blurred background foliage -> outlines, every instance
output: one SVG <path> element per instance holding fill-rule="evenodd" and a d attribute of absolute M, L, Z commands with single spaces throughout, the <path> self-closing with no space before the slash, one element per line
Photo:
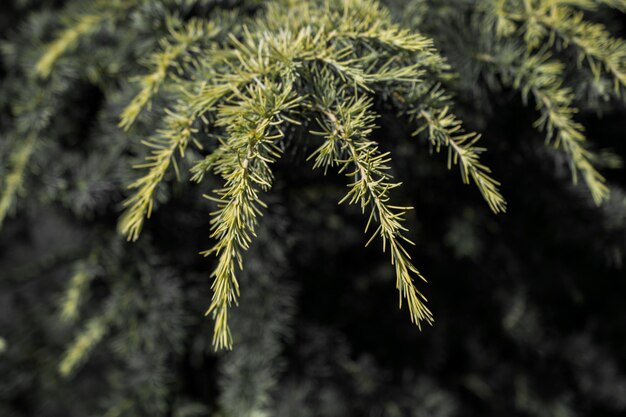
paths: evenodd
<path fill-rule="evenodd" d="M 127 31 L 121 34 L 113 27 L 98 34 L 100 44 L 115 43 L 117 48 L 87 49 L 67 56 L 50 84 L 27 82 L 30 70 L 62 24 L 57 16 L 72 5 L 60 0 L 4 1 L 0 6 L 0 84 L 0 178 L 8 178 L 9 154 L 20 134 L 37 126 L 42 139 L 28 166 L 22 188 L 0 235 L 0 416 L 164 416 L 181 417 L 204 416 L 623 416 L 626 410 L 626 322 L 624 266 L 626 243 L 626 181 L 619 162 L 626 155 L 624 98 L 598 95 L 597 80 L 570 60 L 565 78 L 575 89 L 580 121 L 597 149 L 599 166 L 611 189 L 610 198 L 598 207 L 583 185 L 574 185 L 562 155 L 543 145 L 545 135 L 532 127 L 539 114 L 532 105 L 524 106 L 519 89 L 504 82 L 468 59 L 480 36 L 469 22 L 475 2 L 468 0 L 385 2 L 398 22 L 431 36 L 457 75 L 450 83 L 457 113 L 470 129 L 483 133 L 484 160 L 499 180 L 508 204 L 507 214 L 493 215 L 474 188 L 466 186 L 445 165 L 445 155 L 432 155 L 426 142 L 408 141 L 412 127 L 382 103 L 375 138 L 394 155 L 393 174 L 404 185 L 393 194 L 399 203 L 416 207 L 407 215 L 412 257 L 429 279 L 426 292 L 436 323 L 418 332 L 398 309 L 393 270 L 377 246 L 364 248 L 363 221 L 359 208 L 335 203 L 345 194 L 345 178 L 331 173 L 322 177 L 300 161 L 313 150 L 305 144 L 287 152 L 277 165 L 274 189 L 264 197 L 268 204 L 257 239 L 245 256 L 240 305 L 232 312 L 233 351 L 213 352 L 211 322 L 203 314 L 211 298 L 210 272 L 215 261 L 196 254 L 211 245 L 207 224 L 212 205 L 200 196 L 220 183 L 212 177 L 196 188 L 175 183 L 157 194 L 158 206 L 138 242 L 128 243 L 115 230 L 138 146 L 117 125 L 120 114 L 137 90 L 128 77 L 146 72 L 137 58 L 158 47 L 156 41 L 167 32 L 165 17 L 175 12 L 188 17 L 239 7 L 237 13 L 254 14 L 258 1 L 150 1 L 128 15 Z M 603 8 L 586 12 L 590 20 L 604 23 L 615 36 L 626 37 L 623 14 Z M 16 118 L 16 109 L 36 96 L 46 97 L 34 113 Z M 154 125 L 160 115 L 148 112 L 138 121 L 140 130 Z"/>

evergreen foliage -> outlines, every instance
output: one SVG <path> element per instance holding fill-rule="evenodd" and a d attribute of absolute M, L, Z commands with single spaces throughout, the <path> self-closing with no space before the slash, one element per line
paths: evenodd
<path fill-rule="evenodd" d="M 458 415 L 470 395 L 508 412 L 495 393 L 503 375 L 490 375 L 488 385 L 470 370 L 453 389 L 437 374 L 455 354 L 444 350 L 422 374 L 414 366 L 398 370 L 384 336 L 397 342 L 398 357 L 413 361 L 415 344 L 432 353 L 455 331 L 467 337 L 462 343 L 470 361 L 485 369 L 489 353 L 475 351 L 486 339 L 503 337 L 523 350 L 549 342 L 549 359 L 565 346 L 562 368 L 582 378 L 573 389 L 614 413 L 626 410 L 622 356 L 585 333 L 567 332 L 559 342 L 542 330 L 541 300 L 523 277 L 536 273 L 557 275 L 554 285 L 590 288 L 584 281 L 570 284 L 578 266 L 592 272 L 597 264 L 620 266 L 626 249 L 624 185 L 609 170 L 621 166 L 620 152 L 603 149 L 608 140 L 591 141 L 600 116 L 623 113 L 626 90 L 626 46 L 618 19 L 626 10 L 622 0 L 414 0 L 381 4 L 371 0 L 311 1 L 198 0 L 66 1 L 25 0 L 10 2 L 2 19 L 15 22 L 2 31 L 0 85 L 0 226 L 1 310 L 16 317 L 0 327 L 0 371 L 9 377 L 0 384 L 0 414 L 137 416 Z M 487 325 L 474 336 L 466 329 L 477 321 L 466 311 L 468 299 L 444 298 L 444 284 L 469 289 L 467 281 L 445 284 L 450 251 L 466 276 L 510 276 L 510 282 L 493 283 L 495 293 L 474 292 L 502 317 L 497 332 Z M 566 396 L 547 401 L 532 390 L 533 373 L 513 360 L 504 364 L 514 373 L 515 411 L 531 415 L 576 415 L 574 401 Z M 513 253 L 520 243 L 506 233 L 526 228 L 530 215 L 496 214 L 538 205 L 545 222 L 562 201 L 575 201 L 549 236 L 528 250 L 536 256 L 526 265 Z M 368 301 L 394 278 L 400 302 L 420 329 L 442 314 L 444 322 L 423 335 L 405 329 L 383 295 Z M 366 247 L 348 265 L 336 266 L 340 252 L 379 240 L 391 269 L 380 268 L 379 254 Z M 559 245 L 569 240 L 589 243 L 594 253 L 566 264 Z M 325 297 L 346 305 L 340 330 L 328 325 Z M 315 283 L 325 273 L 353 283 L 333 284 L 346 293 L 329 295 Z M 375 319 L 394 324 L 373 337 L 353 323 Z M 472 184 L 487 205 L 445 176 L 457 166 L 464 184 Z M 527 123 L 523 109 L 507 112 L 512 92 L 535 113 Z M 433 308 L 426 305 L 422 267 L 432 279 Z M 329 208 L 335 201 L 357 207 L 366 220 L 356 221 L 350 208 Z M 623 323 L 625 312 L 608 308 L 603 314 Z M 200 309 L 215 322 L 211 338 Z M 547 147 L 535 146 L 533 128 L 540 132 Z M 22 405 L 27 390 L 42 403 Z M 313 314 L 302 296 L 318 300 Z M 365 240 L 353 230 L 365 223 Z M 554 259 L 539 258 L 542 250 L 552 251 Z M 562 179 L 565 166 L 574 185 Z M 103 396 L 88 399 L 95 387 Z M 596 381 L 612 381 L 608 389 Z"/>

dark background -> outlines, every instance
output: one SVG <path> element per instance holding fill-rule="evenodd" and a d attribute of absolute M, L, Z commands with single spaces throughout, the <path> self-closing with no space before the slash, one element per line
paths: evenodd
<path fill-rule="evenodd" d="M 35 189 L 22 196 L 16 215 L 7 220 L 0 236 L 0 335 L 6 343 L 0 354 L 0 416 L 80 416 L 105 415 L 129 397 L 137 404 L 121 409 L 120 415 L 218 415 L 236 415 L 234 410 L 249 399 L 242 378 L 257 386 L 270 385 L 269 416 L 624 416 L 626 412 L 626 317 L 623 257 L 626 246 L 626 178 L 623 169 L 603 169 L 614 193 L 610 201 L 596 208 L 582 187 L 572 185 L 565 165 L 531 126 L 537 115 L 531 106 L 523 107 L 518 93 L 508 90 L 485 94 L 492 111 L 479 112 L 469 97 L 459 93 L 458 112 L 469 128 L 483 132 L 484 160 L 500 183 L 509 208 L 505 214 L 493 215 L 474 187 L 463 185 L 456 169 L 448 172 L 444 155 L 433 154 L 425 142 L 412 140 L 406 122 L 386 111 L 375 136 L 394 156 L 394 176 L 404 184 L 393 194 L 398 203 L 416 207 L 408 216 L 413 261 L 430 282 L 419 283 L 435 316 L 435 324 L 420 331 L 411 324 L 406 309 L 399 310 L 393 271 L 377 242 L 364 249 L 364 218 L 357 208 L 336 204 L 346 191 L 344 177 L 312 171 L 302 160 L 314 147 L 308 136 L 277 164 L 275 187 L 265 198 L 269 205 L 243 281 L 241 306 L 233 313 L 240 328 L 233 352 L 214 354 L 210 347 L 211 321 L 202 317 L 210 297 L 210 277 L 213 260 L 196 254 L 211 246 L 207 222 L 212 205 L 199 197 L 218 183 L 171 190 L 175 198 L 159 206 L 138 243 L 126 243 L 114 233 L 123 192 L 116 182 L 86 180 L 91 192 L 83 195 L 73 179 L 95 149 L 110 149 L 97 137 L 96 115 L 109 110 L 97 86 L 78 85 L 64 104 L 65 117 L 78 122 L 58 129 L 57 143 L 41 151 L 58 154 L 57 171 L 37 160 L 27 183 Z M 70 327 L 60 325 L 56 311 L 75 261 L 85 258 L 93 246 L 103 246 L 103 265 L 90 285 L 81 320 L 101 314 L 118 281 L 128 283 L 129 307 L 71 377 L 59 377 L 56 366 L 84 321 Z M 612 105 L 601 114 L 584 109 L 578 117 L 598 150 L 607 148 L 625 159 L 625 105 Z M 33 9 L 13 1 L 0 5 L 0 37 L 5 41 Z M 153 339 L 135 351 L 125 346 L 132 322 Z M 11 88 L 4 85 L 1 122 L 10 123 Z M 236 372 L 235 358 L 260 358 L 257 365 Z M 11 72 L 7 62 L 0 62 L 0 78 Z M 63 197 L 54 197 L 64 179 Z M 276 324 L 276 329 L 263 327 L 264 320 Z"/>

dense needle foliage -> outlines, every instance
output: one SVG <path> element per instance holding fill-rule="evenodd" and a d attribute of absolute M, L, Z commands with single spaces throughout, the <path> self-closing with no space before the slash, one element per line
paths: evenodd
<path fill-rule="evenodd" d="M 492 283 L 494 290 L 470 295 L 478 305 L 500 299 L 504 328 L 516 344 L 536 342 L 539 317 L 522 278 L 536 268 L 570 277 L 580 273 L 576 262 L 620 268 L 625 246 L 625 200 L 619 179 L 611 181 L 610 170 L 621 167 L 620 146 L 615 139 L 626 92 L 626 49 L 620 19 L 626 3 L 620 0 L 425 0 L 376 2 L 368 0 L 312 1 L 195 0 L 41 1 L 10 1 L 3 14 L 0 102 L 0 236 L 3 310 L 16 321 L 0 330 L 0 350 L 9 360 L 0 369 L 10 377 L 0 385 L 0 414 L 141 415 L 364 415 L 457 415 L 465 394 L 438 388 L 434 374 L 427 376 L 384 356 L 395 351 L 404 359 L 417 344 L 450 348 L 451 315 L 471 326 L 483 319 L 462 309 L 472 301 L 441 298 L 449 275 L 521 277 L 510 286 Z M 575 415 L 571 399 L 558 397 L 551 405 L 533 397 L 525 374 L 515 380 L 515 410 L 531 415 Z M 402 327 L 387 294 L 372 298 L 380 281 L 394 286 L 414 325 L 434 324 L 425 335 Z M 470 372 L 459 384 L 495 410 L 511 410 L 493 400 L 499 376 L 486 383 Z M 609 378 L 622 383 L 602 397 L 609 412 L 626 409 L 619 400 L 625 381 L 609 346 L 596 355 L 613 360 Z M 594 254 L 566 265 L 557 248 L 565 241 L 589 246 Z M 24 388 L 38 385 L 36 406 L 22 405 Z M 370 320 L 394 325 L 370 332 L 351 324 Z M 431 279 L 436 315 L 426 303 L 424 275 Z M 526 238 L 543 261 L 525 265 Z M 361 246 L 377 242 L 391 267 L 382 268 L 379 254 Z M 583 123 L 609 136 L 592 143 Z M 337 202 L 355 206 L 366 218 L 356 221 L 352 209 L 328 206 Z M 586 332 L 566 344 L 581 345 L 594 343 Z M 202 308 L 215 323 L 211 338 L 201 312 Z M 538 226 L 542 238 L 515 237 Z M 349 341 L 368 354 L 354 360 Z M 337 327 L 326 311 L 334 299 Z M 556 237 L 541 228 L 552 218 Z M 84 397 L 101 386 L 99 399 Z M 561 216 L 557 209 L 565 204 L 573 208 Z M 460 170 L 461 182 L 445 171 Z M 335 377 L 325 388 L 324 371 Z M 555 282 L 575 288 L 571 278 Z M 555 249 L 554 260 L 539 254 Z M 75 378 L 86 383 L 71 391 Z M 331 277 L 352 283 L 330 284 Z M 455 363 L 452 353 L 440 363 Z M 473 338 L 463 326 L 469 348 Z M 582 383 L 575 389 L 589 397 Z M 354 232 L 365 227 L 365 238 Z"/>

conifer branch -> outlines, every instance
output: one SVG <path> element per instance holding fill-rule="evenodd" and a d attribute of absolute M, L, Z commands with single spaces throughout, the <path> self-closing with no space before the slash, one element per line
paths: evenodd
<path fill-rule="evenodd" d="M 344 97 L 345 101 L 336 104 L 336 109 L 319 109 L 324 116 L 323 131 L 318 133 L 325 137 L 325 141 L 312 155 L 315 159 L 315 167 L 326 167 L 336 164 L 340 166 L 340 172 L 345 172 L 347 177 L 352 178 L 353 182 L 349 184 L 350 190 L 341 201 L 351 204 L 359 204 L 363 213 L 368 207 L 370 211 L 366 232 L 375 220 L 379 224 L 368 243 L 378 236 L 382 237 L 383 251 L 389 248 L 391 263 L 395 268 L 396 276 L 396 287 L 399 292 L 399 307 L 405 299 L 411 316 L 411 321 L 421 328 L 422 322 L 433 323 L 432 314 L 425 304 L 426 299 L 416 287 L 413 278 L 415 276 L 426 281 L 413 264 L 402 242 L 414 244 L 403 235 L 407 230 L 403 225 L 405 212 L 412 208 L 394 206 L 389 203 L 389 191 L 401 184 L 393 182 L 388 170 L 389 154 L 380 152 L 375 142 L 367 139 L 374 127 L 374 116 L 371 111 L 372 101 L 363 97 L 352 99 Z"/>
<path fill-rule="evenodd" d="M 70 279 L 60 304 L 59 317 L 63 322 L 70 323 L 74 322 L 78 317 L 80 308 L 82 301 L 85 297 L 85 293 L 90 282 L 94 277 L 94 263 L 95 259 L 93 254 L 86 260 L 80 261 L 75 267 L 74 273 Z"/>
<path fill-rule="evenodd" d="M 190 180 L 194 182 L 199 183 L 204 179 L 206 174 L 214 169 L 217 165 L 225 152 L 228 152 L 229 148 L 227 144 L 222 143 L 203 159 L 195 162 L 190 169 L 191 174 L 193 174 Z"/>
<path fill-rule="evenodd" d="M 232 338 L 228 323 L 228 311 L 232 304 L 236 304 L 240 292 L 236 275 L 236 264 L 241 270 L 243 251 L 247 250 L 255 233 L 257 218 L 262 215 L 261 208 L 265 207 L 259 196 L 260 191 L 267 191 L 271 187 L 272 175 L 269 167 L 282 153 L 275 143 L 284 136 L 280 126 L 284 121 L 284 114 L 294 107 L 298 100 L 288 85 L 282 86 L 266 80 L 250 86 L 242 93 L 236 93 L 237 100 L 231 104 L 222 106 L 218 111 L 217 124 L 226 128 L 226 143 L 228 150 L 220 154 L 216 172 L 222 176 L 225 181 L 224 187 L 215 191 L 216 197 L 206 197 L 218 202 L 218 210 L 212 214 L 211 226 L 212 232 L 211 237 L 217 239 L 217 243 L 210 249 L 201 253 L 205 256 L 215 253 L 218 257 L 218 263 L 213 273 L 214 281 L 212 286 L 213 294 L 212 300 L 206 314 L 212 314 L 215 322 L 213 344 L 216 349 L 230 349 L 232 345 Z"/>
<path fill-rule="evenodd" d="M 191 140 L 197 147 L 201 147 L 200 143 L 193 139 L 193 135 L 198 131 L 193 126 L 198 119 L 207 120 L 207 113 L 213 111 L 218 102 L 231 93 L 236 93 L 240 84 L 245 85 L 248 80 L 244 79 L 234 83 L 228 82 L 211 85 L 201 82 L 198 88 L 199 92 L 195 94 L 184 92 L 175 110 L 166 110 L 165 128 L 157 132 L 155 136 L 141 143 L 152 149 L 144 164 L 136 165 L 135 168 L 148 168 L 148 173 L 138 179 L 129 185 L 129 189 L 137 189 L 135 193 L 124 202 L 125 211 L 120 220 L 120 231 L 130 240 L 137 240 L 141 231 L 145 219 L 151 216 L 153 205 L 153 197 L 157 187 L 163 180 L 171 163 L 175 167 L 178 177 L 178 169 L 176 163 L 176 150 L 182 159 L 185 155 L 186 148 Z M 201 177 L 194 176 L 195 180 Z"/>
<path fill-rule="evenodd" d="M 106 16 L 94 14 L 87 14 L 79 17 L 78 21 L 73 25 L 63 30 L 57 38 L 46 49 L 46 51 L 35 65 L 35 71 L 37 75 L 43 78 L 49 77 L 57 60 L 70 49 L 74 47 L 81 38 L 97 30 Z"/>
<path fill-rule="evenodd" d="M 613 38 L 602 24 L 592 23 L 584 21 L 584 14 L 580 12 L 574 12 L 566 8 L 556 8 L 547 19 L 542 20 L 547 26 L 561 37 L 566 45 L 571 44 L 576 46 L 581 54 L 581 58 L 585 58 L 594 76 L 599 80 L 603 68 L 613 78 L 615 91 L 619 93 L 622 88 L 626 87 L 626 43 L 623 39 Z"/>
<path fill-rule="evenodd" d="M 35 75 L 44 78 L 48 78 L 53 70 L 56 63 L 61 57 L 69 51 L 77 46 L 81 39 L 101 29 L 106 22 L 120 18 L 125 18 L 130 10 L 140 4 L 143 0 L 94 0 L 91 12 L 82 14 L 74 17 L 75 22 L 61 31 L 56 38 L 45 47 L 45 52 L 40 58 L 35 65 Z"/>
<path fill-rule="evenodd" d="M 85 361 L 89 354 L 102 340 L 108 331 L 111 318 L 107 315 L 100 315 L 92 318 L 85 324 L 84 328 L 77 336 L 67 349 L 58 366 L 58 370 L 62 377 L 66 377 L 72 374 L 81 363 Z"/>
<path fill-rule="evenodd" d="M 347 8 L 352 18 L 346 18 L 345 12 L 339 15 L 334 19 L 336 29 L 330 34 L 331 38 L 344 38 L 353 41 L 357 40 L 371 46 L 375 45 L 397 51 L 402 50 L 408 52 L 434 52 L 434 44 L 433 40 L 420 34 L 390 23 L 391 21 L 389 14 L 386 10 L 382 10 L 379 5 L 372 5 L 366 10 L 356 10 Z"/>
<path fill-rule="evenodd" d="M 500 183 L 490 177 L 491 170 L 480 162 L 480 154 L 484 152 L 485 148 L 475 146 L 476 142 L 480 139 L 480 135 L 473 132 L 465 132 L 460 121 L 445 107 L 439 111 L 433 109 L 421 110 L 416 117 L 424 121 L 424 126 L 413 133 L 418 135 L 422 130 L 427 129 L 429 139 L 436 152 L 440 152 L 442 147 L 448 148 L 448 169 L 452 169 L 452 165 L 459 165 L 463 182 L 468 185 L 471 178 L 494 213 L 506 212 L 506 202 L 498 190 Z"/>
<path fill-rule="evenodd" d="M 283 112 L 295 106 L 295 102 L 287 104 L 280 117 L 265 109 L 269 102 L 276 101 L 277 81 L 300 88 L 302 95 L 317 94 L 331 83 L 335 86 L 326 92 L 332 103 L 342 93 L 346 85 L 356 86 L 356 90 L 387 93 L 391 89 L 403 83 L 417 85 L 428 71 L 440 71 L 446 68 L 445 61 L 433 50 L 432 41 L 391 24 L 387 18 L 375 19 L 370 9 L 357 2 L 343 1 L 339 6 L 328 4 L 329 12 L 312 16 L 310 6 L 304 4 L 285 10 L 272 2 L 267 8 L 267 21 L 261 20 L 250 28 L 244 27 L 239 36 L 230 36 L 228 43 L 200 62 L 203 81 L 193 81 L 198 93 L 185 98 L 190 110 L 188 114 L 219 129 L 224 128 L 226 133 L 211 153 L 191 167 L 193 181 L 201 181 L 209 170 L 225 178 L 225 187 L 216 191 L 218 207 L 212 218 L 212 236 L 219 242 L 203 255 L 218 254 L 218 264 L 213 273 L 213 297 L 207 313 L 215 318 L 214 345 L 217 349 L 231 347 L 232 339 L 228 326 L 228 309 L 238 298 L 236 265 L 242 266 L 242 254 L 250 245 L 262 204 L 258 193 L 269 188 L 272 178 L 269 166 L 281 153 L 273 144 L 283 133 L 277 126 L 285 120 L 294 124 Z M 421 276 L 412 265 L 402 243 L 401 208 L 386 205 L 386 192 L 380 191 L 372 198 L 379 203 L 374 204 L 370 222 L 376 217 L 382 219 L 385 229 L 377 231 L 389 245 L 401 298 L 407 298 L 413 322 L 430 321 L 431 317 L 412 281 L 412 275 Z M 134 198 L 136 203 L 125 215 L 136 214 L 127 225 L 139 225 L 150 208 L 153 185 L 161 181 L 164 157 L 153 168 L 157 174 L 146 182 L 148 193 L 140 189 Z M 341 161 L 329 156 L 326 162 L 332 165 Z M 316 110 L 318 102 L 301 110 Z M 348 20 L 352 24 L 339 27 L 335 24 Z M 374 181 L 375 172 L 366 181 Z M 129 230 L 135 237 L 138 229 Z M 272 105 L 288 100 L 284 97 Z M 354 144 L 353 154 L 360 149 Z M 325 27 L 337 27 L 328 32 Z M 170 142 L 170 152 L 176 147 Z M 307 16 L 308 21 L 303 21 L 301 16 Z M 298 80 L 308 80 L 304 85 Z"/>
<path fill-rule="evenodd" d="M 554 6 L 571 6 L 576 7 L 583 10 L 595 11 L 603 6 L 615 9 L 626 13 L 626 0 L 550 0 Z"/>
<path fill-rule="evenodd" d="M 562 148 L 568 158 L 574 183 L 576 183 L 580 171 L 595 203 L 599 205 L 609 197 L 609 190 L 602 175 L 597 171 L 593 164 L 594 156 L 585 146 L 586 139 L 583 126 L 573 120 L 573 115 L 578 111 L 572 104 L 574 97 L 570 89 L 563 87 L 562 64 L 554 60 L 550 60 L 547 54 L 527 55 L 520 66 L 508 65 L 509 77 L 513 78 L 513 86 L 521 90 L 525 102 L 530 93 L 534 96 L 537 109 L 541 111 L 541 117 L 536 121 L 535 126 L 546 131 L 546 140 L 556 148 Z"/>
<path fill-rule="evenodd" d="M 598 2 L 604 5 L 618 10 L 622 12 L 622 13 L 626 13 L 626 0 L 598 0 Z"/>
<path fill-rule="evenodd" d="M 438 154 L 443 146 L 448 149 L 448 170 L 454 165 L 459 165 L 463 182 L 468 185 L 471 179 L 475 184 L 493 212 L 498 213 L 506 211 L 506 202 L 499 190 L 500 183 L 491 177 L 491 170 L 480 162 L 480 155 L 487 149 L 475 146 L 481 136 L 473 132 L 465 132 L 460 121 L 448 110 L 451 98 L 438 81 L 422 81 L 411 83 L 405 91 L 395 91 L 391 96 L 401 110 L 401 114 L 406 114 L 423 125 L 412 133 L 416 136 L 427 130 L 429 141 Z"/>
<path fill-rule="evenodd" d="M 96 314 L 86 320 L 69 345 L 66 349 L 57 367 L 59 374 L 63 377 L 68 377 L 75 373 L 78 369 L 88 358 L 90 354 L 105 338 L 109 332 L 111 332 L 122 316 L 125 323 L 128 315 L 127 312 L 131 300 L 136 296 L 126 282 L 117 282 L 111 289 L 111 294 L 102 309 Z M 93 252 L 87 262 L 94 262 L 94 258 Z"/>
<path fill-rule="evenodd" d="M 130 128 L 144 107 L 149 106 L 152 98 L 158 91 L 168 76 L 168 72 L 173 68 L 181 69 L 181 57 L 193 51 L 195 44 L 201 40 L 206 42 L 221 32 L 212 22 L 206 23 L 202 20 L 192 19 L 181 27 L 170 27 L 170 34 L 159 42 L 162 50 L 153 54 L 148 61 L 152 71 L 148 74 L 139 78 L 141 89 L 124 110 L 121 116 L 119 126 L 126 130 Z"/>
<path fill-rule="evenodd" d="M 578 49 L 581 61 L 586 60 L 596 80 L 601 77 L 603 70 L 613 78 L 615 92 L 619 94 L 622 88 L 626 87 L 626 42 L 622 39 L 612 37 L 603 24 L 587 22 L 583 12 L 574 10 L 571 6 L 582 8 L 593 9 L 598 4 L 591 2 L 567 2 L 551 0 L 542 0 L 538 2 L 525 1 L 522 8 L 519 3 L 511 2 L 509 12 L 499 11 L 498 16 L 505 15 L 509 19 L 524 25 L 524 39 L 531 50 L 536 49 L 547 36 L 551 46 L 559 37 L 564 46 L 573 45 Z M 624 1 L 614 2 L 610 1 L 610 6 L 624 7 Z"/>
<path fill-rule="evenodd" d="M 13 152 L 10 157 L 10 173 L 4 178 L 2 191 L 0 193 L 0 229 L 13 203 L 16 194 L 22 186 L 26 168 L 31 156 L 34 152 L 37 135 L 34 133 L 30 133 L 23 142 L 17 144 L 18 149 Z"/>
<path fill-rule="evenodd" d="M 213 297 L 206 313 L 215 319 L 214 348 L 230 348 L 232 341 L 228 324 L 229 309 L 239 298 L 238 270 L 254 235 L 264 205 L 260 195 L 271 187 L 273 178 L 270 166 L 282 155 L 286 128 L 301 122 L 318 121 L 324 141 L 312 156 L 315 168 L 337 167 L 351 179 L 349 190 L 343 201 L 369 209 L 368 229 L 378 223 L 371 238 L 381 235 L 384 250 L 389 249 L 401 302 L 408 302 L 411 319 L 419 325 L 433 318 L 413 280 L 422 277 L 409 258 L 403 223 L 407 207 L 392 206 L 389 195 L 398 185 L 389 174 L 390 157 L 369 137 L 374 126 L 373 101 L 389 105 L 418 123 L 436 152 L 447 147 L 449 168 L 458 164 L 464 183 L 474 182 L 494 213 L 506 210 L 506 204 L 490 171 L 480 159 L 485 149 L 477 145 L 480 135 L 464 131 L 460 121 L 448 110 L 453 100 L 439 85 L 452 77 L 445 59 L 435 50 L 432 39 L 394 24 L 389 13 L 376 2 L 368 0 L 314 1 L 308 2 L 274 1 L 259 4 L 249 16 L 236 12 L 225 22 L 197 17 L 177 25 L 149 57 L 149 71 L 139 79 L 139 91 L 123 111 L 118 125 L 127 130 L 156 97 L 165 115 L 162 126 L 141 143 L 149 148 L 141 176 L 130 185 L 133 194 L 124 202 L 125 211 L 120 220 L 120 230 L 130 240 L 136 240 L 154 205 L 155 192 L 173 167 L 178 175 L 177 157 L 183 158 L 191 140 L 206 157 L 191 164 L 191 181 L 200 182 L 211 172 L 222 177 L 224 184 L 211 198 L 218 206 L 211 216 L 211 235 L 217 243 L 203 255 L 216 254 L 217 265 L 212 273 Z M 522 65 L 516 58 L 507 61 L 488 48 L 482 56 L 494 71 L 525 96 L 532 95 L 542 115 L 536 125 L 547 131 L 548 140 L 565 151 L 574 175 L 582 174 L 596 201 L 602 201 L 607 191 L 601 176 L 592 168 L 593 156 L 584 146 L 583 128 L 573 120 L 572 94 L 560 84 L 564 75 L 547 60 L 539 62 L 531 53 L 541 40 L 560 35 L 559 43 L 550 39 L 548 49 L 569 44 L 581 49 L 597 77 L 599 68 L 617 78 L 623 66 L 620 55 L 608 46 L 608 34 L 591 25 L 584 30 L 561 26 L 577 20 L 568 13 L 566 21 L 553 22 L 555 10 L 593 9 L 600 4 L 619 7 L 617 0 L 537 0 L 522 2 L 507 0 L 486 0 L 478 2 L 450 2 L 476 14 L 471 22 L 490 23 L 475 29 L 480 49 L 495 39 L 494 49 L 507 42 L 531 50 Z M 118 2 L 92 9 L 59 36 L 39 62 L 39 76 L 49 76 L 62 55 L 87 37 L 96 44 L 97 36 L 88 36 L 141 0 Z M 134 56 L 141 48 L 131 49 L 126 38 L 109 32 L 103 54 Z M 77 272 L 66 295 L 66 316 L 75 315 L 79 290 L 88 278 Z M 146 16 L 154 17 L 141 7 L 133 13 L 143 31 Z M 158 12 L 171 19 L 169 7 L 179 7 L 179 0 L 171 0 Z M 203 6 L 219 9 L 219 2 L 206 2 Z M 86 60 L 82 48 L 76 54 Z M 606 46 L 605 51 L 597 50 L 599 44 Z"/>
<path fill-rule="evenodd" d="M 176 164 L 176 151 L 183 157 L 192 135 L 196 130 L 193 126 L 195 115 L 189 111 L 189 107 L 180 102 L 178 108 L 173 111 L 166 110 L 166 127 L 157 132 L 156 136 L 142 142 L 146 146 L 152 149 L 144 164 L 136 165 L 135 168 L 148 169 L 147 173 L 130 184 L 128 188 L 138 190 L 124 202 L 125 211 L 120 220 L 119 226 L 121 233 L 127 236 L 128 240 L 137 240 L 141 231 L 145 219 L 151 216 L 156 188 L 164 178 L 171 164 Z"/>

